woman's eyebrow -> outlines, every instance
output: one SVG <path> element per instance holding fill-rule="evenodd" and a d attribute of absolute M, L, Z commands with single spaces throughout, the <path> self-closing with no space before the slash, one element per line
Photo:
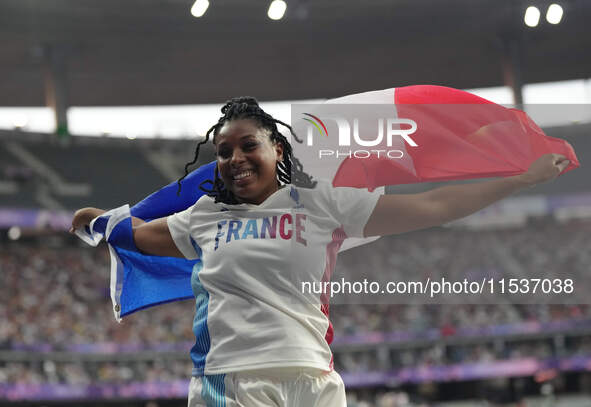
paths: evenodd
<path fill-rule="evenodd" d="M 249 133 L 242 136 L 241 136 L 239 140 L 241 141 L 248 138 L 257 139 L 256 135 L 252 134 Z M 223 140 L 216 143 L 214 143 L 218 146 L 222 146 L 228 143 L 227 141 Z"/>

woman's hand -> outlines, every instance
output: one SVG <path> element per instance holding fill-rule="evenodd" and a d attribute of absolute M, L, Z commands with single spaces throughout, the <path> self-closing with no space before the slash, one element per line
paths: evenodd
<path fill-rule="evenodd" d="M 70 233 L 74 233 L 75 230 L 83 227 L 90 224 L 93 219 L 105 213 L 105 210 L 100 209 L 96 208 L 89 207 L 85 208 L 82 208 L 76 211 L 72 220 L 72 225 L 69 231 Z"/>
<path fill-rule="evenodd" d="M 150 222 L 145 222 L 137 217 L 132 217 L 133 235 L 134 241 L 137 247 L 142 253 L 160 256 L 175 257 L 184 258 L 184 256 L 177 247 L 171 235 L 167 222 L 167 218 L 162 218 L 156 219 Z M 92 220 L 106 212 L 105 210 L 91 207 L 87 207 L 76 211 L 72 220 L 72 225 L 69 232 L 73 233 L 78 229 L 90 224 Z"/>
<path fill-rule="evenodd" d="M 564 156 L 559 154 L 545 154 L 532 163 L 529 168 L 528 171 L 518 176 L 527 186 L 532 186 L 536 184 L 549 181 L 557 177 L 571 162 Z"/>

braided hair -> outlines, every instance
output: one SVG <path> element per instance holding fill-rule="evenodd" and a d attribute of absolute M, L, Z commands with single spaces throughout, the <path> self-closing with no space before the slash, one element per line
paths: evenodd
<path fill-rule="evenodd" d="M 293 156 L 292 147 L 287 138 L 278 131 L 277 124 L 280 124 L 289 129 L 292 136 L 298 143 L 303 143 L 295 134 L 290 126 L 283 122 L 274 118 L 261 109 L 256 99 L 252 97 L 236 97 L 226 102 L 221 109 L 222 114 L 217 123 L 210 128 L 205 135 L 205 139 L 197 144 L 193 160 L 185 165 L 185 174 L 178 181 L 178 196 L 181 190 L 181 182 L 189 173 L 189 168 L 197 162 L 201 145 L 207 143 L 213 134 L 212 141 L 226 122 L 241 119 L 253 119 L 260 127 L 271 131 L 269 137 L 272 142 L 281 143 L 283 147 L 283 160 L 277 163 L 277 175 L 278 183 L 291 184 L 306 188 L 314 188 L 316 184 L 309 175 L 304 172 L 301 162 Z M 213 180 L 205 180 L 198 187 L 209 196 L 214 197 L 216 202 L 222 202 L 228 204 L 235 204 L 240 203 L 231 191 L 226 188 L 216 166 Z M 209 189 L 205 188 L 206 183 L 213 186 Z"/>

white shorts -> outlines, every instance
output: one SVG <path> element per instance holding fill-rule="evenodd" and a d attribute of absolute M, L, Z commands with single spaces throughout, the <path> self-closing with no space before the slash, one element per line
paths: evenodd
<path fill-rule="evenodd" d="M 189 386 L 188 407 L 317 407 L 346 407 L 346 398 L 344 384 L 340 376 L 336 371 L 326 372 L 316 369 L 302 368 L 274 368 L 205 376 L 192 378 Z"/>

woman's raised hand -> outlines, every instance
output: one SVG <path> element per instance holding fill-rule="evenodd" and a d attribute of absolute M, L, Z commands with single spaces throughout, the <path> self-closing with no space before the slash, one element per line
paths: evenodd
<path fill-rule="evenodd" d="M 530 165 L 528 171 L 518 176 L 530 186 L 540 183 L 549 181 L 555 178 L 569 165 L 570 161 L 565 156 L 558 154 L 545 154 L 540 157 Z"/>
<path fill-rule="evenodd" d="M 92 220 L 93 219 L 105 213 L 105 210 L 100 209 L 91 207 L 85 207 L 87 208 L 82 208 L 76 211 L 73 217 L 71 227 L 69 231 L 70 233 L 74 233 L 75 230 L 81 228 L 86 225 L 89 225 Z"/>

